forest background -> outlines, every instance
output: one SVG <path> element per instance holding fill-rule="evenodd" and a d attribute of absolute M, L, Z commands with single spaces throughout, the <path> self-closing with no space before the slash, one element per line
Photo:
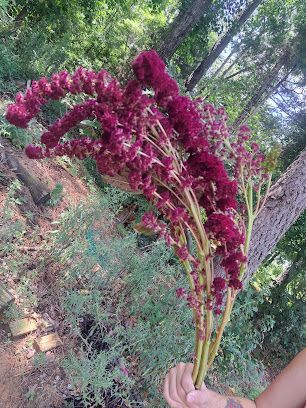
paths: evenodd
<path fill-rule="evenodd" d="M 49 225 L 51 233 L 45 235 L 36 253 L 19 249 L 33 244 L 42 232 L 35 208 L 22 213 L 22 183 L 15 178 L 8 179 L 5 167 L 1 167 L 0 179 L 2 200 L 0 249 L 3 261 L 0 275 L 2 283 L 12 278 L 14 288 L 23 299 L 22 309 L 15 306 L 6 311 L 5 318 L 15 318 L 26 311 L 44 311 L 50 303 L 57 306 L 52 316 L 58 323 L 58 332 L 74 344 L 56 357 L 56 365 L 61 367 L 62 376 L 69 381 L 70 391 L 65 394 L 56 385 L 56 395 L 62 395 L 52 406 L 65 407 L 164 407 L 160 390 L 165 373 L 175 362 L 192 360 L 192 339 L 191 314 L 182 301 L 176 298 L 175 289 L 184 286 L 184 276 L 173 254 L 153 237 L 147 238 L 135 232 L 133 226 L 147 205 L 142 197 L 125 193 L 108 186 L 97 172 L 93 162 L 62 159 L 58 163 L 86 186 L 87 194 L 82 202 L 64 207 L 59 204 L 69 195 L 60 177 L 52 190 L 45 211 L 59 207 L 56 216 Z M 99 70 L 104 68 L 124 82 L 130 77 L 130 62 L 141 50 L 155 48 L 165 60 L 170 73 L 179 83 L 182 91 L 226 108 L 233 131 L 247 121 L 253 132 L 252 138 L 266 151 L 272 149 L 281 151 L 274 182 L 292 165 L 296 175 L 299 166 L 305 165 L 306 129 L 306 3 L 302 0 L 146 0 L 139 1 L 90 0 L 0 0 L 0 106 L 2 114 L 17 91 L 24 91 L 32 80 L 65 69 L 72 72 L 79 66 Z M 306 173 L 295 183 L 298 194 L 292 195 L 290 203 L 279 200 L 275 190 L 275 205 L 285 221 L 274 231 L 267 218 L 260 221 L 265 240 L 255 242 L 261 252 L 251 265 L 252 277 L 249 285 L 240 295 L 221 346 L 221 351 L 208 379 L 208 385 L 221 391 L 231 391 L 254 398 L 305 344 L 306 198 Z M 17 151 L 33 140 L 38 140 L 41 129 L 67 110 L 72 101 L 68 96 L 63 103 L 52 102 L 28 130 L 18 130 L 0 117 L 0 135 L 4 151 L 7 141 Z M 31 383 L 27 385 L 26 401 L 29 406 L 43 407 L 42 402 L 37 402 L 41 391 Z M 33 370 L 41 373 L 50 363 L 37 354 Z M 40 283 L 46 281 L 46 275 L 52 282 L 43 298 Z M 78 134 L 86 134 L 86 125 L 74 130 Z"/>

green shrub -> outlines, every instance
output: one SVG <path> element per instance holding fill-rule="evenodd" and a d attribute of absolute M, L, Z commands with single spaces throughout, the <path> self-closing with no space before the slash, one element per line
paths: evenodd
<path fill-rule="evenodd" d="M 48 202 L 49 205 L 53 207 L 58 205 L 61 201 L 63 197 L 63 186 L 61 183 L 57 182 L 55 186 L 50 193 L 50 199 Z"/>
<path fill-rule="evenodd" d="M 11 140 L 12 144 L 18 148 L 23 148 L 32 141 L 32 138 L 27 130 L 19 128 L 15 126 L 11 125 L 4 119 L 0 119 L 0 136 L 8 139 Z"/>
<path fill-rule="evenodd" d="M 186 279 L 172 251 L 165 246 L 164 242 L 158 241 L 150 246 L 150 250 L 142 251 L 137 244 L 137 233 L 124 229 L 120 235 L 114 227 L 117 214 L 132 197 L 109 186 L 102 193 L 93 195 L 86 204 L 67 210 L 62 216 L 53 235 L 54 243 L 50 250 L 61 265 L 62 275 L 58 277 L 60 302 L 69 330 L 79 342 L 80 352 L 72 352 L 63 364 L 67 374 L 75 386 L 82 389 L 80 396 L 87 404 L 100 404 L 109 392 L 114 393 L 113 398 L 121 396 L 128 406 L 141 406 L 146 403 L 153 407 L 166 407 L 161 390 L 163 379 L 169 368 L 180 361 L 192 361 L 193 341 L 192 314 L 184 302 L 175 296 L 176 287 L 184 287 Z M 233 317 L 222 343 L 222 351 L 215 364 L 213 372 L 207 381 L 213 386 L 228 385 L 236 388 L 237 392 L 253 397 L 264 387 L 264 367 L 255 357 L 255 349 L 261 346 L 265 333 L 270 330 L 273 322 L 269 320 L 254 323 L 258 305 L 267 294 L 263 291 L 258 293 L 251 287 L 240 295 Z M 118 369 L 123 365 L 128 375 L 124 380 L 117 379 Z M 98 388 L 97 377 L 104 385 Z M 214 379 L 217 375 L 218 384 Z"/>
<path fill-rule="evenodd" d="M 298 274 L 287 284 L 280 285 L 280 288 L 276 283 L 271 289 L 271 293 L 263 304 L 260 305 L 259 310 L 260 315 L 265 319 L 269 318 L 275 321 L 274 329 L 267 334 L 264 340 L 264 344 L 269 350 L 271 356 L 275 356 L 282 361 L 285 365 L 300 351 L 306 346 L 306 312 L 305 303 L 306 299 L 305 280 L 305 269 L 302 267 Z"/>
<path fill-rule="evenodd" d="M 265 378 L 265 368 L 262 362 L 258 358 L 258 350 L 260 351 L 267 333 L 271 331 L 275 322 L 270 316 L 261 319 L 257 319 L 258 305 L 264 302 L 268 294 L 267 290 L 258 291 L 254 289 L 253 285 L 249 285 L 238 297 L 231 318 L 229 325 L 226 330 L 221 343 L 221 351 L 215 365 L 215 370 L 219 375 L 219 381 L 230 386 L 235 389 L 238 394 L 242 394 L 252 398 L 256 397 L 264 389 L 267 384 Z"/>

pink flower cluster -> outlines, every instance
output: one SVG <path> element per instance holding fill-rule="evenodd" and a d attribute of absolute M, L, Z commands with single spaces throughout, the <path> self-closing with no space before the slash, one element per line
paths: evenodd
<path fill-rule="evenodd" d="M 241 249 L 244 242 L 244 235 L 236 220 L 238 184 L 232 177 L 237 176 L 243 163 L 250 162 L 249 166 L 243 166 L 248 173 L 259 171 L 263 159 L 255 147 L 256 155 L 251 154 L 243 144 L 247 132 L 245 128 L 241 130 L 229 152 L 225 143 L 230 137 L 226 115 L 223 108 L 217 109 L 201 100 L 195 100 L 179 95 L 178 84 L 168 75 L 164 64 L 155 51 L 147 51 L 140 54 L 132 64 L 136 78 L 128 82 L 124 89 L 105 69 L 97 73 L 80 67 L 72 76 L 65 71 L 53 75 L 50 80 L 43 78 L 34 82 L 24 95 L 18 93 L 15 104 L 9 105 L 6 118 L 18 127 L 26 127 L 49 99 L 58 100 L 69 94 L 88 94 L 90 98 L 74 106 L 71 110 L 49 127 L 41 137 L 41 146 L 30 145 L 26 149 L 27 156 L 36 159 L 65 155 L 82 159 L 89 156 L 95 159 L 100 172 L 107 175 L 126 174 L 131 188 L 136 191 L 141 190 L 146 197 L 158 210 L 164 221 L 160 221 L 153 213 L 146 214 L 142 220 L 144 226 L 162 235 L 168 244 L 173 245 L 180 260 L 191 262 L 193 266 L 192 276 L 197 296 L 203 289 L 199 282 L 199 274 L 205 275 L 205 270 L 198 259 L 190 254 L 186 244 L 181 241 L 183 230 L 193 230 L 195 240 L 199 239 L 196 223 L 187 198 L 192 196 L 204 212 L 206 219 L 203 225 L 204 231 L 216 248 L 216 253 L 222 257 L 222 265 L 226 271 L 224 276 L 214 278 L 209 296 L 204 302 L 208 309 L 215 307 L 218 314 L 222 303 L 223 293 L 227 286 L 237 289 L 242 288 L 239 274 L 241 263 L 247 261 Z M 64 135 L 86 118 L 98 120 L 101 128 L 94 138 L 82 138 L 63 141 Z M 224 165 L 224 157 L 234 162 L 234 170 L 231 178 Z M 199 301 L 188 294 L 188 302 L 191 307 L 199 308 Z M 142 91 L 149 86 L 154 92 L 153 97 Z M 185 292 L 178 290 L 178 295 L 183 296 Z"/>

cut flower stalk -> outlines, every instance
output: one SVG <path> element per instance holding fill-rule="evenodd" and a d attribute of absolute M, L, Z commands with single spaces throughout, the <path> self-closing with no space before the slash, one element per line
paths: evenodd
<path fill-rule="evenodd" d="M 128 185 L 127 190 L 143 194 L 153 206 L 154 210 L 143 215 L 140 229 L 158 234 L 174 249 L 186 272 L 189 288 L 176 288 L 176 294 L 192 309 L 195 323 L 195 356 L 193 378 L 196 388 L 200 387 L 218 352 L 223 332 L 229 320 L 235 298 L 242 287 L 252 226 L 255 218 L 262 206 L 260 194 L 265 184 L 269 185 L 268 169 L 273 168 L 273 163 L 261 153 L 258 145 L 250 142 L 250 130 L 244 124 L 235 135 L 231 134 L 224 108 L 214 106 L 200 98 L 195 100 L 180 95 L 178 85 L 167 73 L 165 65 L 154 50 L 142 52 L 132 64 L 135 76 L 124 88 L 105 69 L 97 73 L 80 67 L 72 75 L 65 71 L 53 75 L 51 79 L 43 78 L 33 82 L 24 94 L 19 93 L 14 104 L 9 105 L 6 116 L 8 121 L 20 127 L 26 127 L 48 101 L 63 99 L 67 94 L 89 96 L 86 100 L 76 106 L 48 127 L 41 137 L 41 145 L 27 145 L 26 152 L 30 158 L 40 159 L 65 155 L 82 159 L 89 157 L 95 160 L 99 171 L 110 180 L 121 180 L 120 186 Z M 85 120 L 88 127 L 92 123 L 92 137 L 81 137 L 73 139 L 63 139 L 67 132 Z M 148 87 L 154 92 L 144 92 Z"/>

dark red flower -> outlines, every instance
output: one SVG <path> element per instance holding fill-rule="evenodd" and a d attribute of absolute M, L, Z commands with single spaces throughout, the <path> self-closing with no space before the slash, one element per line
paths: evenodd
<path fill-rule="evenodd" d="M 153 89 L 159 85 L 164 73 L 165 69 L 165 65 L 155 50 L 151 50 L 143 52 L 133 61 L 132 65 L 135 75 L 140 82 L 144 85 L 153 87 Z"/>
<path fill-rule="evenodd" d="M 242 287 L 242 282 L 237 278 L 233 278 L 235 279 L 230 279 L 229 284 L 229 286 L 237 290 L 240 290 Z"/>
<path fill-rule="evenodd" d="M 25 152 L 28 157 L 32 159 L 41 159 L 44 157 L 42 149 L 40 146 L 29 145 L 25 147 Z"/>
<path fill-rule="evenodd" d="M 224 290 L 226 286 L 226 282 L 224 278 L 220 277 L 215 277 L 213 281 L 213 287 L 215 291 L 216 292 L 220 292 Z"/>
<path fill-rule="evenodd" d="M 177 288 L 176 290 L 176 294 L 178 298 L 184 298 L 186 296 L 186 292 L 184 288 Z"/>
<path fill-rule="evenodd" d="M 181 259 L 183 261 L 187 260 L 189 257 L 189 252 L 187 246 L 183 246 L 179 248 L 177 248 L 176 253 L 180 260 Z"/>

